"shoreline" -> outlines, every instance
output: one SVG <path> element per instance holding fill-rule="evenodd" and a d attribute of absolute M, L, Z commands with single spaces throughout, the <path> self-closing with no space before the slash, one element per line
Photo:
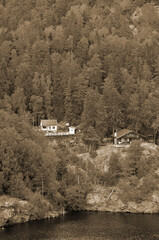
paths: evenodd
<path fill-rule="evenodd" d="M 112 188 L 105 188 L 97 186 L 96 188 L 95 186 L 94 191 L 93 191 L 87 195 L 87 199 L 86 200 L 87 204 L 86 206 L 86 210 L 105 211 L 111 212 L 128 213 L 141 213 L 148 214 L 159 213 L 159 195 L 158 191 L 154 191 L 148 198 L 142 201 L 138 202 L 132 201 L 128 201 L 126 202 L 122 201 L 120 197 L 121 193 L 119 188 L 114 191 L 112 195 L 108 199 L 109 194 L 112 190 Z"/>
<path fill-rule="evenodd" d="M 118 188 L 107 187 L 103 187 L 98 185 L 93 188 L 91 192 L 87 194 L 86 202 L 81 211 L 104 212 L 116 213 L 139 214 L 159 214 L 159 193 L 157 190 L 153 191 L 149 197 L 140 202 L 128 201 L 125 202 L 120 199 L 121 193 L 120 189 Z M 32 202 L 26 200 L 22 200 L 18 198 L 14 198 L 3 194 L 0 198 L 0 229 L 6 226 L 12 225 L 14 224 L 27 222 L 35 220 L 49 219 L 58 217 L 63 215 L 66 213 L 64 209 L 57 209 L 55 210 L 49 201 L 43 199 L 43 202 L 39 205 L 36 204 L 36 201 Z"/>
<path fill-rule="evenodd" d="M 100 210 L 82 210 L 77 212 L 98 212 L 120 214 L 139 215 L 159 215 L 159 212 L 134 212 L 120 211 L 116 211 Z M 18 224 L 32 222 L 32 221 L 36 221 L 47 220 L 56 218 L 61 216 L 62 214 L 63 213 L 58 213 L 55 215 L 51 215 L 47 217 L 42 218 L 38 218 L 30 219 L 26 221 L 25 222 L 23 218 L 23 221 L 18 222 L 14 222 L 7 224 L 0 225 L 0 231 L 4 230 L 6 227 L 11 226 Z"/>
<path fill-rule="evenodd" d="M 21 200 L 17 198 L 14 198 L 7 196 L 4 195 L 0 197 L 0 229 L 2 229 L 8 226 L 20 223 L 24 223 L 36 220 L 48 219 L 55 218 L 61 215 L 65 214 L 64 211 L 60 210 L 52 210 L 46 211 L 43 215 L 39 216 L 37 210 L 35 211 L 36 206 L 35 206 L 28 201 L 24 200 Z"/>
<path fill-rule="evenodd" d="M 0 230 L 1 230 L 5 229 L 5 227 L 20 223 L 26 223 L 28 222 L 41 220 L 48 219 L 53 219 L 63 215 L 67 213 L 61 210 L 57 211 L 50 211 L 45 214 L 45 216 L 40 217 L 35 215 L 32 210 L 35 206 L 31 206 L 32 208 L 28 210 L 26 210 L 26 206 L 30 205 L 30 203 L 26 201 L 16 199 L 16 208 L 15 205 L 15 198 L 11 198 L 7 197 L 8 199 L 12 201 L 12 205 L 10 204 L 6 204 L 2 206 L 2 203 L 0 203 Z M 144 211 L 140 209 L 140 211 L 136 209 L 125 208 L 120 210 L 116 204 L 116 209 L 111 206 L 107 207 L 107 208 L 101 205 L 101 206 L 97 208 L 94 204 L 94 206 L 87 205 L 85 209 L 81 210 L 82 213 L 82 211 L 93 212 L 101 212 L 130 214 L 159 214 L 159 212 L 157 211 L 148 211 Z M 17 200 L 19 204 L 18 206 L 17 204 Z M 138 206 L 137 203 L 136 206 Z M 24 207 L 25 204 L 25 209 Z"/>

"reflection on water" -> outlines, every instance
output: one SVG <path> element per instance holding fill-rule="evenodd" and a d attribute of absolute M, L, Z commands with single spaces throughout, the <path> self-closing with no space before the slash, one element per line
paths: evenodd
<path fill-rule="evenodd" d="M 68 214 L 63 217 L 62 216 L 56 219 L 38 221 L 21 224 L 16 225 L 8 227 L 4 230 L 0 232 L 0 240 L 55 240 L 53 239 L 62 240 L 76 240 L 80 239 L 85 240 L 96 240 L 100 239 L 111 240 L 159 240 L 159 214 L 150 214 L 146 215 L 142 214 L 123 214 L 117 213 L 95 212 L 80 212 L 76 213 Z"/>

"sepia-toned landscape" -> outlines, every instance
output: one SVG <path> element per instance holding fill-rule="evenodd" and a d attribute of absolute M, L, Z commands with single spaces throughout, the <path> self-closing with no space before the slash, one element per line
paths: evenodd
<path fill-rule="evenodd" d="M 47 219 L 51 219 L 53 226 L 58 228 L 57 234 L 43 237 L 36 236 L 34 240 L 69 239 L 97 239 L 99 232 L 99 239 L 140 240 L 159 240 L 159 233 L 155 227 L 159 215 L 159 39 L 159 0 L 24 0 L 0 0 L 0 239 L 4 240 L 19 240 L 19 235 L 13 236 L 9 234 L 10 225 L 42 220 L 45 226 L 50 226 Z M 109 235 L 100 228 L 93 227 L 94 231 L 82 230 L 85 225 L 89 227 L 89 218 L 93 226 L 97 226 L 93 218 L 98 219 L 105 230 L 110 223 Z M 139 232 L 142 228 L 147 230 L 148 217 L 139 218 L 142 213 L 151 214 L 150 229 L 146 236 L 145 230 Z M 67 221 L 70 223 L 65 237 L 60 229 Z M 131 235 L 124 231 L 127 222 L 129 222 Z M 80 224 L 82 235 L 78 234 L 78 220 Z M 68 229 L 73 229 L 75 235 L 69 234 Z M 113 220 L 117 229 L 113 230 Z M 131 213 L 130 218 L 123 215 Z M 140 215 L 137 220 L 133 214 Z M 41 227 L 39 222 L 34 228 Z M 25 236 L 22 240 L 32 239 Z M 113 219 L 113 213 L 119 214 Z"/>

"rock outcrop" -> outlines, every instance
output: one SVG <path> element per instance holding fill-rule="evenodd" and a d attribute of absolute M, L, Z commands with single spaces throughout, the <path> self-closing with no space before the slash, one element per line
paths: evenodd
<path fill-rule="evenodd" d="M 1 196 L 0 199 L 0 228 L 4 227 L 5 226 L 14 224 L 19 223 L 27 222 L 33 220 L 39 219 L 39 218 L 36 213 L 35 215 L 34 207 L 32 204 L 27 201 L 24 201 L 17 198 L 13 198 L 6 196 Z M 59 213 L 55 211 L 47 211 L 42 218 L 51 218 L 59 216 Z"/>
<path fill-rule="evenodd" d="M 120 190 L 116 188 L 105 188 L 97 186 L 91 194 L 90 192 L 87 196 L 87 203 L 86 210 L 95 211 L 101 211 L 118 212 L 137 213 L 158 213 L 159 211 L 159 193 L 158 191 L 154 191 L 151 197 L 151 198 L 148 199 L 139 203 L 138 203 L 131 201 L 124 203 L 119 197 L 119 192 Z"/>

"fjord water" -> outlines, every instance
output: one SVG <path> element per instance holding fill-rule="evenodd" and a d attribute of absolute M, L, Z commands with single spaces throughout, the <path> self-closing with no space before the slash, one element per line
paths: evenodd
<path fill-rule="evenodd" d="M 79 239 L 84 240 L 95 240 L 99 239 L 114 240 L 159 240 L 159 214 L 150 214 L 146 215 L 142 214 L 131 214 L 99 212 L 77 212 L 75 213 L 67 214 L 58 218 L 49 220 L 34 221 L 27 223 L 19 224 L 12 226 L 10 226 L 0 231 L 0 240 L 61 240 L 75 240 Z"/>

